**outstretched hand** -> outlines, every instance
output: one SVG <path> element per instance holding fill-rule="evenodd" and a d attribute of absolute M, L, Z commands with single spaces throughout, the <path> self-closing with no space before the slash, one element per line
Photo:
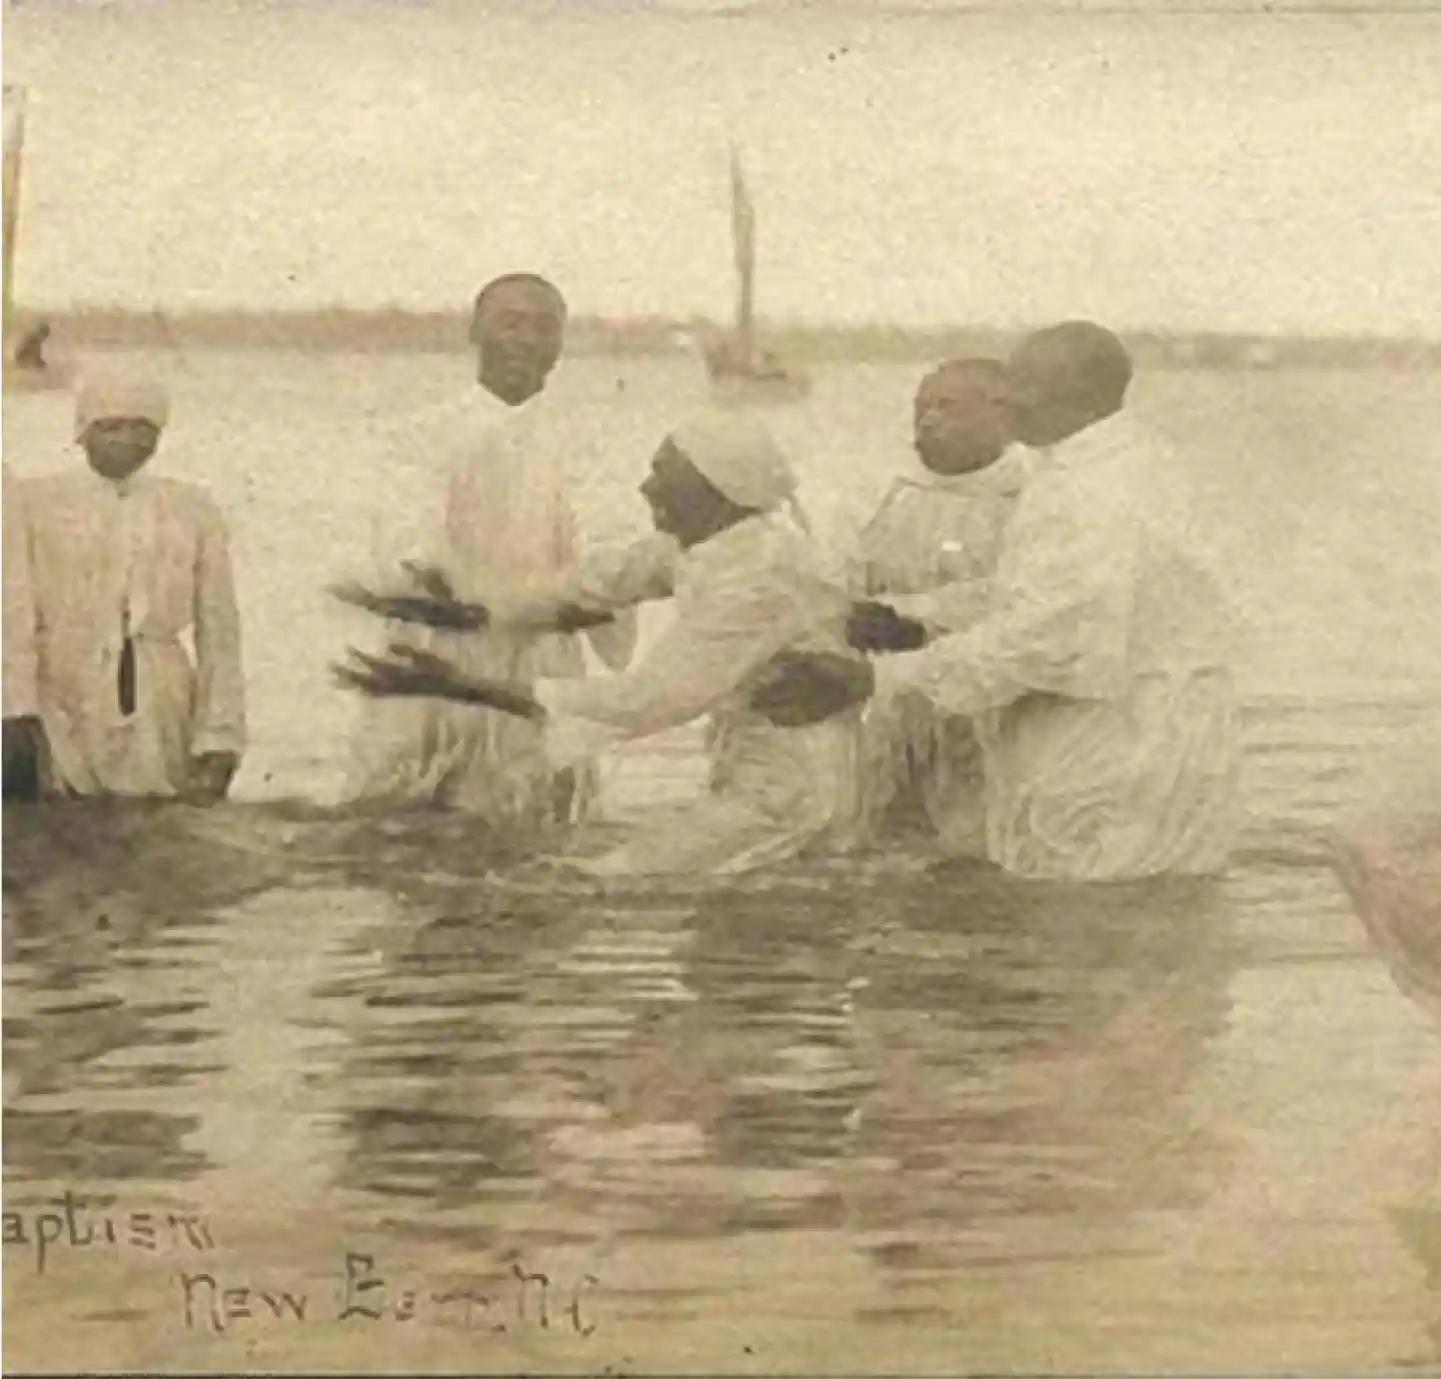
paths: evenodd
<path fill-rule="evenodd" d="M 924 646 L 928 638 L 925 624 L 900 614 L 888 604 L 875 601 L 862 601 L 853 605 L 845 627 L 848 644 L 857 650 L 871 653 L 914 651 Z"/>
<path fill-rule="evenodd" d="M 749 707 L 777 727 L 802 727 L 823 721 L 867 700 L 874 691 L 875 675 L 870 663 L 858 658 L 825 653 L 787 653 L 778 654 L 766 667 L 749 700 Z"/>
<path fill-rule="evenodd" d="M 387 619 L 419 624 L 444 630 L 475 631 L 485 627 L 489 620 L 489 611 L 483 604 L 465 603 L 450 597 L 442 597 L 428 593 L 423 595 L 397 595 L 379 594 L 354 580 L 332 585 L 329 592 L 340 601 L 376 614 Z"/>
<path fill-rule="evenodd" d="M 393 644 L 386 657 L 378 657 L 350 648 L 350 663 L 333 666 L 334 679 L 342 686 L 377 698 L 400 697 L 436 698 L 488 707 L 520 717 L 540 718 L 544 711 L 531 695 L 498 682 L 466 676 L 444 658 L 401 644 Z"/>
<path fill-rule="evenodd" d="M 422 590 L 431 597 L 443 601 L 458 602 L 458 597 L 444 572 L 437 566 L 417 561 L 403 560 L 400 563 L 402 569 L 413 578 Z"/>
<path fill-rule="evenodd" d="M 585 608 L 579 604 L 564 603 L 557 606 L 555 613 L 555 630 L 564 633 L 574 632 L 615 623 L 615 612 Z"/>

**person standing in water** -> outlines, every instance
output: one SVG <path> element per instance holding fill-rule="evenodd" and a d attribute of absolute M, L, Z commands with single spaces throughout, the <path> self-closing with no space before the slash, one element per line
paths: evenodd
<path fill-rule="evenodd" d="M 972 716 L 985 753 L 987 857 L 1010 873 L 1033 878 L 1096 880 L 1217 873 L 1226 863 L 1235 825 L 1238 764 L 1232 621 L 1217 579 L 1196 547 L 1186 512 L 1165 495 L 1174 459 L 1123 410 L 1132 372 L 1128 354 L 1114 334 L 1089 322 L 1069 322 L 1027 336 L 1009 363 L 1015 437 L 1038 454 L 1005 536 L 987 610 L 971 627 L 877 662 L 877 694 L 918 696 L 945 713 Z"/>
<path fill-rule="evenodd" d="M 246 745 L 240 627 L 225 522 L 211 498 L 197 486 L 145 473 L 169 418 L 168 396 L 156 384 L 98 378 L 83 385 L 77 403 L 76 436 L 88 462 L 86 470 L 28 481 L 22 521 L 32 563 L 36 700 L 49 750 L 46 790 L 61 794 L 175 797 L 208 804 L 225 797 Z"/>
<path fill-rule="evenodd" d="M 489 282 L 475 300 L 470 337 L 476 351 L 477 376 L 461 395 L 427 414 L 403 438 L 397 468 L 422 466 L 420 482 L 392 497 L 372 541 L 375 580 L 384 588 L 405 580 L 419 593 L 476 601 L 553 576 L 575 564 L 583 545 L 562 466 L 555 403 L 545 392 L 561 354 L 567 310 L 559 290 L 539 275 L 513 272 Z M 443 703 L 407 702 L 364 705 L 355 743 L 348 794 L 353 798 L 459 807 L 493 822 L 541 828 L 578 820 L 589 805 L 592 777 L 586 762 L 553 771 L 534 724 L 499 713 L 460 712 Z M 473 674 L 526 682 L 537 676 L 580 677 L 586 668 L 578 634 L 497 626 L 463 634 L 396 625 L 388 636 L 449 657 Z M 606 664 L 625 664 L 634 645 L 634 617 L 626 617 L 586 633 Z"/>
<path fill-rule="evenodd" d="M 914 404 L 914 450 L 919 463 L 898 477 L 858 539 L 852 583 L 858 593 L 874 601 L 856 610 L 851 628 L 871 628 L 879 637 L 876 650 L 913 650 L 935 637 L 964 630 L 985 612 L 1004 528 L 1024 485 L 1029 457 L 1012 443 L 1006 368 L 996 359 L 966 358 L 946 361 L 922 379 Z M 873 699 L 865 712 L 860 755 L 866 813 L 873 829 L 897 823 L 899 815 L 919 815 L 949 854 L 984 855 L 983 774 L 980 747 L 968 716 L 947 714 L 918 696 Z"/>

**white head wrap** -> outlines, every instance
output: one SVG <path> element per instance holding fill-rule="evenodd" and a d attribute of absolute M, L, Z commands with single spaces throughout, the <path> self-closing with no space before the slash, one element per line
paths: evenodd
<path fill-rule="evenodd" d="M 796 500 L 797 479 L 788 460 L 766 425 L 751 417 L 714 409 L 702 412 L 671 433 L 671 442 L 719 492 L 739 506 L 770 512 L 788 504 L 799 527 L 809 528 Z"/>
<path fill-rule="evenodd" d="M 85 379 L 76 401 L 75 432 L 78 441 L 92 424 L 101 420 L 124 418 L 145 420 L 162 429 L 168 421 L 170 405 L 168 390 L 161 384 L 133 378 L 110 376 L 92 376 Z"/>

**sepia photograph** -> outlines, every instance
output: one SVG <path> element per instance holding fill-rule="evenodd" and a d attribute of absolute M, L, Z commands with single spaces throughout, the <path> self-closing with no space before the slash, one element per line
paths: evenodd
<path fill-rule="evenodd" d="M 3 1365 L 6 1374 L 1441 1375 L 1441 5 L 1270 0 L 3 0 Z"/>

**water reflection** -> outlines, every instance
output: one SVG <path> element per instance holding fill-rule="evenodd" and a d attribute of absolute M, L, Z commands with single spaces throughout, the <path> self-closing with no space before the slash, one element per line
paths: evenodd
<path fill-rule="evenodd" d="M 456 1278 L 490 1281 L 535 1259 L 566 1277 L 604 1276 L 613 1317 L 678 1323 L 711 1302 L 783 1296 L 860 1325 L 950 1326 L 975 1307 L 956 1288 L 1011 1269 L 1190 1268 L 1197 1287 L 1248 1289 L 1279 1317 L 1310 1315 L 1285 1268 L 1254 1263 L 1258 1196 L 1304 1251 L 1349 1231 L 1382 1270 L 1411 1268 L 1436 1301 L 1436 1198 L 1378 1169 L 1395 1161 L 1405 1128 L 1387 1121 L 1386 1079 L 1436 1066 L 1360 952 L 1338 890 L 1275 830 L 1259 829 L 1238 875 L 1221 888 L 1190 884 L 1073 888 L 1015 883 L 973 866 L 917 871 L 890 857 L 816 861 L 724 886 L 569 886 L 513 870 L 516 846 L 442 814 L 367 819 L 293 806 L 232 806 L 214 811 L 74 809 L 6 820 L 6 1205 L 44 1198 L 69 1183 L 94 1196 L 181 1199 L 275 1237 L 314 1236 L 331 1270 L 342 1243 Z M 1437 1147 L 1434 1116 L 1407 1131 L 1421 1155 Z M 1334 1174 L 1308 1190 L 1305 1175 L 1334 1160 Z M 1388 1305 L 1413 1317 L 1404 1289 Z"/>

